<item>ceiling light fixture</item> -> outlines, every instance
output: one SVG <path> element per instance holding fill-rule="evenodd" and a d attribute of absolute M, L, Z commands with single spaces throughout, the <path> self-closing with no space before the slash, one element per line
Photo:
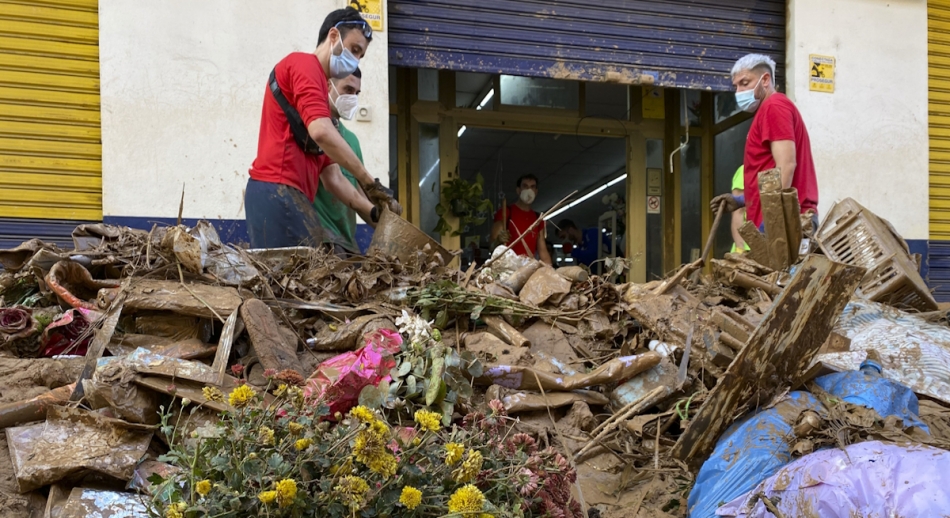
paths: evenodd
<path fill-rule="evenodd" d="M 492 98 L 494 95 L 494 90 L 492 87 L 485 96 L 480 102 L 476 108 L 476 110 L 482 110 L 485 106 Z M 464 134 L 467 129 L 466 125 L 462 125 L 458 131 L 457 136 L 459 138 Z"/>
<path fill-rule="evenodd" d="M 544 219 L 547 221 L 564 212 L 580 204 L 608 188 L 626 179 L 628 175 L 625 173 L 620 176 L 604 184 L 569 204 L 548 215 Z"/>

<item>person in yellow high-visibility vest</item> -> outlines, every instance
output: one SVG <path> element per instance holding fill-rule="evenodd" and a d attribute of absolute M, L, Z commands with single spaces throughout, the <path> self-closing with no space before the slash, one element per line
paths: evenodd
<path fill-rule="evenodd" d="M 734 242 L 731 249 L 731 253 L 743 253 L 749 250 L 749 246 L 744 241 L 738 231 L 739 228 L 746 220 L 745 208 L 740 208 L 732 213 L 731 226 L 731 232 Z M 732 196 L 742 196 L 744 193 L 744 166 L 740 165 L 733 177 L 732 186 Z"/>

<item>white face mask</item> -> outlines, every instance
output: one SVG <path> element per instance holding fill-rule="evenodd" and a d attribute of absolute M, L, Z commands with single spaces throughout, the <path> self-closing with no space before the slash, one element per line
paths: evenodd
<path fill-rule="evenodd" d="M 755 86 L 751 89 L 736 93 L 735 96 L 738 106 L 742 110 L 748 112 L 755 112 L 761 103 L 761 100 L 755 98 L 755 91 L 761 81 L 762 77 L 760 77 Z"/>
<path fill-rule="evenodd" d="M 354 73 L 359 64 L 359 59 L 353 55 L 350 51 L 343 46 L 341 38 L 331 51 L 329 66 L 331 78 L 342 79 Z M 336 54 L 337 47 L 341 49 L 339 55 Z"/>
<path fill-rule="evenodd" d="M 530 205 L 535 199 L 536 195 L 533 189 L 523 189 L 520 194 L 520 200 L 524 203 Z"/>
<path fill-rule="evenodd" d="M 358 96 L 354 94 L 340 94 L 338 90 L 331 80 L 331 85 L 334 91 L 337 95 L 336 99 L 332 101 L 340 118 L 344 120 L 351 120 L 355 115 L 358 108 Z"/>

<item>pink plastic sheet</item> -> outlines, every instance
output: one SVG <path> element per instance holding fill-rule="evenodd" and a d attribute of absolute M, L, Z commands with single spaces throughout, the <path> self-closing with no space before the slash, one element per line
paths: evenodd
<path fill-rule="evenodd" d="M 786 466 L 748 493 L 720 507 L 715 514 L 722 516 L 752 518 L 764 518 L 773 516 L 755 496 L 762 491 L 767 498 L 780 497 L 775 501 L 777 509 L 786 516 L 812 516 L 825 518 L 878 517 L 946 516 L 950 507 L 950 486 L 946 482 L 945 474 L 950 473 L 950 452 L 923 445 L 900 445 L 875 441 L 853 444 L 843 449 L 827 449 L 810 454 Z"/>
<path fill-rule="evenodd" d="M 333 357 L 320 364 L 308 380 L 305 395 L 308 400 L 321 401 L 329 406 L 331 416 L 337 412 L 345 413 L 357 404 L 359 395 L 363 388 L 370 385 L 376 386 L 383 381 L 390 381 L 389 373 L 396 365 L 393 355 L 399 352 L 402 339 L 398 332 L 386 329 L 380 329 L 364 336 L 365 345 L 360 349 Z"/>

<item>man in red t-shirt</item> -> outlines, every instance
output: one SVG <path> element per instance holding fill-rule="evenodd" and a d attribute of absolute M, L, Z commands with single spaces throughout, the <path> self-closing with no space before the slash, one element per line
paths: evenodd
<path fill-rule="evenodd" d="M 272 248 L 302 245 L 321 246 L 324 240 L 320 219 L 313 205 L 321 174 L 342 175 L 340 168 L 327 166 L 338 164 L 352 173 L 362 187 L 366 197 L 348 181 L 324 181 L 333 195 L 358 212 L 369 213 L 373 222 L 377 221 L 383 206 L 401 214 L 402 208 L 394 199 L 392 191 L 384 187 L 368 172 L 332 123 L 327 86 L 329 77 L 341 80 L 355 71 L 372 38 L 372 30 L 355 9 L 350 7 L 330 12 L 319 31 L 317 49 L 312 53 L 293 52 L 278 63 L 271 74 L 264 97 L 257 155 L 249 171 L 250 176 L 245 193 L 245 210 L 251 248 Z"/>
<path fill-rule="evenodd" d="M 539 214 L 531 209 L 531 205 L 536 197 L 538 186 L 538 179 L 533 174 L 526 174 L 517 179 L 516 192 L 519 198 L 517 202 L 507 206 L 507 222 L 503 216 L 503 210 L 499 208 L 494 217 L 494 223 L 491 230 L 491 242 L 505 245 L 509 245 L 525 232 L 524 238 L 512 246 L 512 250 L 517 254 L 534 258 L 536 254 L 540 260 L 549 265 L 553 263 L 545 242 L 544 221 L 538 221 Z"/>
<path fill-rule="evenodd" d="M 775 62 L 766 55 L 750 54 L 738 60 L 732 70 L 732 77 L 736 90 L 736 99 L 740 108 L 755 115 L 747 137 L 744 158 L 744 196 L 720 195 L 713 199 L 711 205 L 714 212 L 724 200 L 726 210 L 731 212 L 745 205 L 747 219 L 761 229 L 763 222 L 758 185 L 758 173 L 775 168 L 780 168 L 783 188 L 796 188 L 802 213 L 810 215 L 813 220 L 813 228 L 817 228 L 818 187 L 808 133 L 800 113 L 792 102 L 785 95 L 775 91 L 774 78 Z"/>

